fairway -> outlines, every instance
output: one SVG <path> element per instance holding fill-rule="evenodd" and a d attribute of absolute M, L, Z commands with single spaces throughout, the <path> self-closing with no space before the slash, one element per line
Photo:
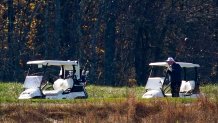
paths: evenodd
<path fill-rule="evenodd" d="M 131 97 L 133 97 L 137 99 L 138 100 L 147 100 L 145 99 L 141 99 L 141 98 L 145 91 L 143 86 L 127 87 L 126 86 L 122 87 L 101 86 L 95 85 L 88 85 L 86 88 L 89 97 L 85 101 L 101 100 L 106 100 L 125 99 Z M 37 102 L 37 100 L 41 100 L 40 102 L 43 100 L 43 102 L 70 102 L 72 101 L 71 99 L 65 100 L 67 99 L 59 100 L 39 99 L 25 100 L 18 100 L 19 93 L 20 94 L 23 90 L 22 86 L 23 87 L 22 83 L 10 82 L 6 83 L 4 82 L 0 83 L 0 99 L 1 103 L 5 103 L 24 102 Z M 208 84 L 201 87 L 201 91 L 208 99 L 215 100 L 218 98 L 218 85 L 216 85 Z M 181 98 L 176 100 L 196 100 L 194 99 L 184 99 Z M 79 100 L 83 100 L 85 99 L 76 99 Z M 159 98 L 162 99 L 164 98 Z"/>

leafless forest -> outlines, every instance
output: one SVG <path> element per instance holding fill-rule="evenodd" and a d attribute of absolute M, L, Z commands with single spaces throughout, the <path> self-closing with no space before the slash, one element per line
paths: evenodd
<path fill-rule="evenodd" d="M 204 82 L 210 82 L 214 83 L 218 81 L 218 27 L 218 0 L 93 0 L 89 1 L 79 0 L 0 0 L 0 81 L 23 81 L 25 72 L 27 69 L 26 62 L 30 60 L 48 59 L 61 60 L 79 60 L 83 66 L 90 71 L 90 83 L 118 86 L 133 83 L 140 85 L 144 84 L 149 71 L 148 63 L 156 61 L 164 61 L 169 56 L 174 57 L 177 61 L 181 61 L 197 63 L 201 65 L 200 74 L 199 78 Z"/>

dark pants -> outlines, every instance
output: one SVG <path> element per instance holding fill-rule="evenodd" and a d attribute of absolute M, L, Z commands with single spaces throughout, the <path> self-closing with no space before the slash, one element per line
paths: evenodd
<path fill-rule="evenodd" d="M 171 85 L 171 89 L 172 97 L 179 97 L 179 93 L 181 84 L 181 82 L 172 82 Z"/>

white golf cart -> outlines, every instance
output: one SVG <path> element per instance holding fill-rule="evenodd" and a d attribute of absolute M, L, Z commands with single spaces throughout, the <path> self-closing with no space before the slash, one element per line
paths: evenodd
<path fill-rule="evenodd" d="M 150 75 L 147 81 L 145 88 L 146 91 L 142 97 L 143 98 L 163 97 L 172 97 L 172 95 L 170 89 L 170 84 L 169 77 L 166 73 L 166 69 L 168 66 L 169 65 L 165 62 L 156 62 L 154 63 L 150 63 L 149 66 L 151 66 L 151 70 Z M 182 83 L 180 89 L 180 97 L 182 97 L 195 98 L 200 96 L 199 84 L 200 84 L 198 80 L 198 75 L 197 68 L 199 67 L 201 67 L 197 64 L 182 62 L 175 62 L 177 63 L 181 66 L 183 70 L 182 75 L 183 76 Z"/>
<path fill-rule="evenodd" d="M 20 95 L 18 99 L 42 98 L 55 99 L 66 99 L 83 98 L 87 98 L 88 96 L 85 89 L 86 79 L 88 72 L 80 69 L 80 66 L 78 61 L 70 61 L 48 60 L 38 60 L 36 61 L 30 61 L 26 64 L 30 65 L 30 69 L 28 71 L 24 84 L 24 90 Z M 33 74 L 32 71 L 37 71 L 37 73 L 33 72 Z"/>

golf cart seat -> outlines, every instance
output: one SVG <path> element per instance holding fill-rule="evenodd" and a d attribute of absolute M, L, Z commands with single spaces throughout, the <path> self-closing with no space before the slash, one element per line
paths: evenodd
<path fill-rule="evenodd" d="M 160 90 L 162 87 L 163 82 L 161 81 L 164 80 L 160 77 L 152 77 L 154 78 L 149 78 L 145 87 L 146 90 Z"/>
<path fill-rule="evenodd" d="M 62 78 L 58 79 L 54 82 L 53 86 L 54 90 L 45 90 L 44 89 L 43 94 L 47 96 L 52 95 L 56 95 L 60 93 L 63 93 L 65 90 L 70 89 L 73 87 L 73 80 L 71 79 L 60 79 Z"/>
<path fill-rule="evenodd" d="M 73 84 L 73 79 L 69 78 L 70 79 L 58 79 L 54 82 L 53 86 L 54 90 L 60 90 L 58 89 L 67 90 L 68 88 L 72 88 L 74 83 Z"/>
<path fill-rule="evenodd" d="M 193 89 L 194 91 L 195 85 L 195 81 L 191 80 L 193 81 L 184 81 L 183 79 L 180 89 L 180 93 L 192 93 Z"/>

